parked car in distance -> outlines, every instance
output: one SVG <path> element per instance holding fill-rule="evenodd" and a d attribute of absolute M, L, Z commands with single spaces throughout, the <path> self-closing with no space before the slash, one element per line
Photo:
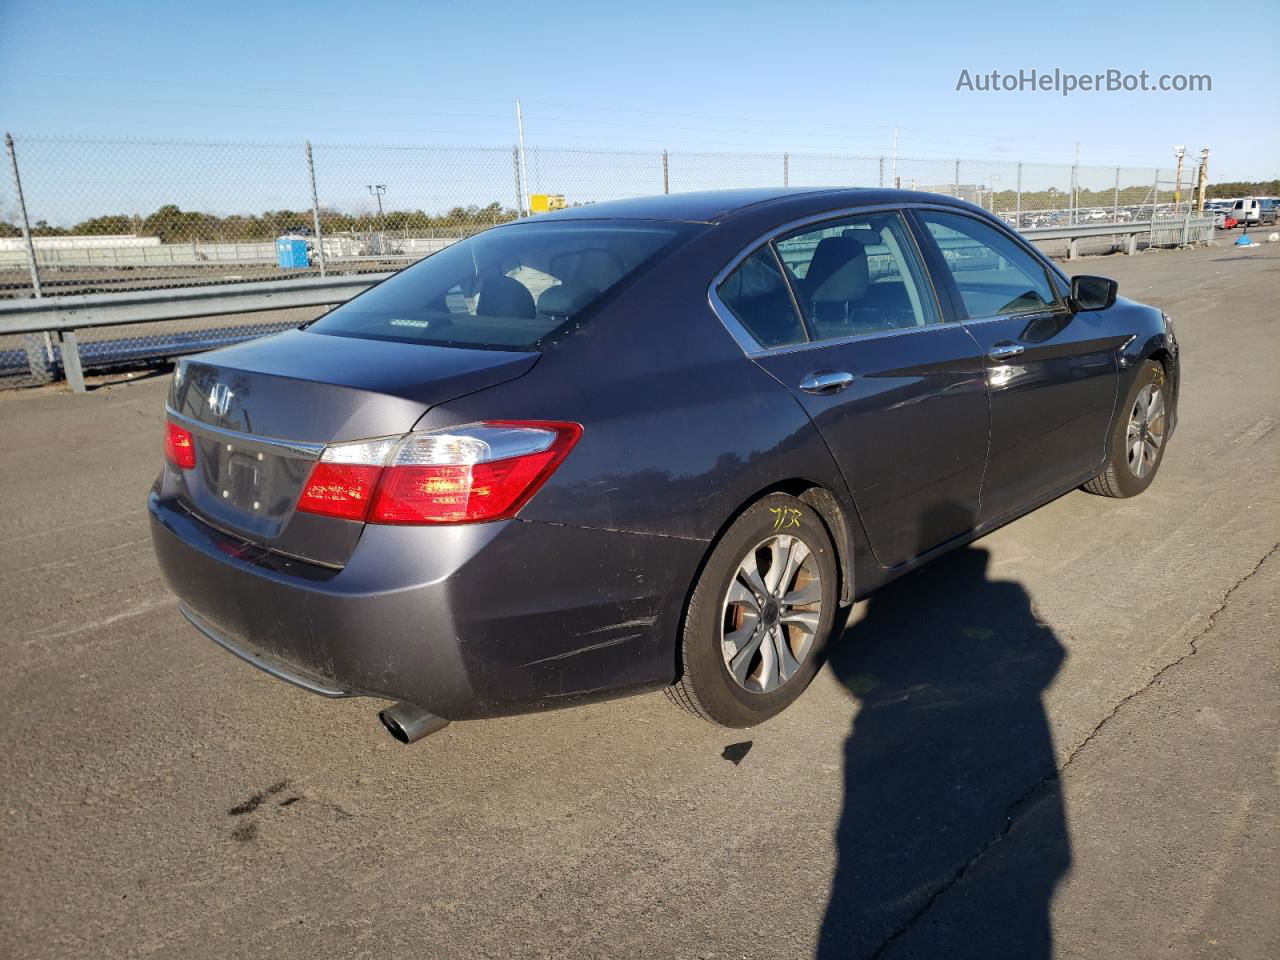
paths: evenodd
<path fill-rule="evenodd" d="M 191 358 L 178 365 L 166 407 L 165 462 L 147 503 L 158 564 L 191 623 L 213 641 L 278 677 L 325 696 L 363 695 L 397 702 L 380 715 L 396 737 L 410 742 L 450 721 L 556 707 L 659 687 L 694 714 L 727 726 L 752 726 L 786 708 L 812 680 L 843 609 L 885 583 L 1078 487 L 1109 497 L 1133 497 L 1153 481 L 1176 423 L 1180 360 L 1173 328 L 1161 310 L 1117 297 L 1113 280 L 1066 274 L 992 214 L 957 199 L 894 189 L 785 189 L 671 195 L 577 207 L 489 229 L 417 263 L 302 328 Z"/>
<path fill-rule="evenodd" d="M 1232 217 L 1244 226 L 1276 224 L 1277 220 L 1277 200 L 1269 197 L 1248 197 L 1236 201 L 1232 209 Z"/>

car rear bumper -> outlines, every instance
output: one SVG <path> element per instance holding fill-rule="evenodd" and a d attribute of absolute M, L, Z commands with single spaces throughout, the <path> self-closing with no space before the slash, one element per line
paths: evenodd
<path fill-rule="evenodd" d="M 684 599 L 707 544 L 700 541 L 512 520 L 452 527 L 367 526 L 346 566 L 339 570 L 284 558 L 215 531 L 175 502 L 153 491 L 149 500 L 152 537 L 159 564 L 185 615 L 202 633 L 243 659 L 291 683 L 327 696 L 362 695 L 408 701 L 450 720 L 552 707 L 670 683 L 675 673 L 675 645 Z"/>

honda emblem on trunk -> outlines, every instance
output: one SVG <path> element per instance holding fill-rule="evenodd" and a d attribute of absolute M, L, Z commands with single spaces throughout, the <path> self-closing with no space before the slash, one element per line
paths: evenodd
<path fill-rule="evenodd" d="M 208 406 L 215 415 L 219 417 L 225 416 L 229 409 L 234 392 L 224 383 L 216 383 L 210 391 L 208 397 Z"/>

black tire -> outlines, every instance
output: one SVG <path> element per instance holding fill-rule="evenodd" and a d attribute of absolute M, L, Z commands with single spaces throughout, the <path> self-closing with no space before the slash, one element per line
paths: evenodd
<path fill-rule="evenodd" d="M 681 678 L 666 691 L 670 701 L 711 722 L 730 727 L 749 727 L 763 722 L 789 706 L 808 686 L 822 663 L 822 655 L 836 615 L 839 594 L 838 567 L 831 539 L 820 516 L 801 500 L 782 494 L 770 494 L 748 508 L 725 532 L 713 550 L 694 587 L 684 619 L 681 641 Z M 725 599 L 737 576 L 740 563 L 761 544 L 780 534 L 797 538 L 807 547 L 818 575 L 821 596 L 817 624 L 795 670 L 785 681 L 769 692 L 754 692 L 739 684 L 730 673 L 721 646 L 726 614 Z M 810 635 L 793 633 L 789 626 L 781 633 L 793 651 L 796 638 Z"/>
<path fill-rule="evenodd" d="M 1162 424 L 1161 442 L 1155 453 L 1154 460 L 1144 474 L 1139 477 L 1131 465 L 1129 434 L 1130 421 L 1140 394 L 1150 385 L 1163 393 L 1166 414 L 1171 398 L 1168 394 L 1167 378 L 1163 365 L 1153 360 L 1144 361 L 1124 404 L 1118 411 L 1110 440 L 1110 454 L 1104 471 L 1083 485 L 1083 489 L 1097 495 L 1115 498 L 1129 498 L 1144 492 L 1151 484 L 1161 464 L 1168 438 L 1167 415 Z"/>

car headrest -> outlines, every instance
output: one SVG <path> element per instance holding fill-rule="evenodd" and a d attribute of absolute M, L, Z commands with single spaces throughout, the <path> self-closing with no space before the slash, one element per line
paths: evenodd
<path fill-rule="evenodd" d="M 883 242 L 878 231 L 872 229 L 860 228 L 847 228 L 842 231 L 841 237 L 850 238 L 855 240 L 865 247 L 875 246 Z"/>
<path fill-rule="evenodd" d="M 808 300 L 820 302 L 840 302 L 861 298 L 870 283 L 867 257 L 862 242 L 852 236 L 825 237 L 818 243 L 806 274 L 804 283 Z"/>
<path fill-rule="evenodd" d="M 542 316 L 568 318 L 580 311 L 601 293 L 597 288 L 579 284 L 563 283 L 548 287 L 542 292 L 537 301 L 537 313 Z"/>
<path fill-rule="evenodd" d="M 831 301 L 853 299 L 865 291 L 869 277 L 864 246 L 859 240 L 849 236 L 825 237 L 817 244 L 803 282 L 806 299 L 812 300 Z M 847 291 L 848 295 L 839 295 Z"/>
<path fill-rule="evenodd" d="M 598 249 L 586 249 L 566 254 L 561 254 L 552 258 L 549 272 L 556 277 L 565 278 L 577 283 L 603 290 L 619 280 L 625 272 L 616 255 L 610 251 Z"/>
<path fill-rule="evenodd" d="M 534 299 L 528 288 L 513 278 L 503 275 L 488 276 L 481 282 L 476 304 L 476 313 L 480 315 L 528 319 L 534 319 L 536 315 Z"/>

